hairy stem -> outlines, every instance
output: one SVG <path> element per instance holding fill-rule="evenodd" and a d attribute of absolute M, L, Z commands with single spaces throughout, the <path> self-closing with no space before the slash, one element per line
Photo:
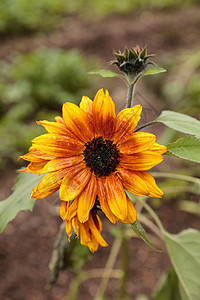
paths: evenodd
<path fill-rule="evenodd" d="M 135 86 L 134 84 L 130 84 L 129 86 L 128 84 L 128 92 L 126 106 L 128 108 L 132 107 L 133 105 L 134 96 Z"/>

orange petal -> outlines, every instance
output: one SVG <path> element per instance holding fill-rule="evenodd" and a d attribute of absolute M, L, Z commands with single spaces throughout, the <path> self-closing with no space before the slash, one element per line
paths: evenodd
<path fill-rule="evenodd" d="M 73 201 L 72 202 L 69 207 L 66 215 L 66 219 L 69 220 L 73 218 L 77 215 L 78 204 L 78 200 L 77 198 Z M 69 203 L 69 201 L 65 202 L 67 201 L 63 201 L 66 203 Z"/>
<path fill-rule="evenodd" d="M 145 151 L 131 155 L 127 155 L 121 154 L 120 157 L 120 163 L 121 167 L 128 169 L 139 171 L 147 170 L 150 169 L 161 162 L 162 162 L 163 158 L 161 155 L 156 153 L 152 151 L 147 150 Z"/>
<path fill-rule="evenodd" d="M 62 117 L 58 116 L 57 116 L 54 118 L 55 122 L 62 124 L 66 125 L 65 124 L 65 123 Z"/>
<path fill-rule="evenodd" d="M 139 173 L 140 172 L 135 172 L 131 170 L 124 169 L 124 168 L 119 167 L 117 168 L 118 174 L 122 181 L 124 188 L 131 193 L 135 195 L 142 196 L 148 195 L 149 194 L 149 190 L 147 185 L 145 181 L 139 176 L 135 173 Z"/>
<path fill-rule="evenodd" d="M 159 144 L 155 142 L 156 143 L 152 143 L 154 144 L 148 149 L 151 151 L 155 152 L 159 154 L 162 154 L 166 152 L 167 151 L 167 147 Z"/>
<path fill-rule="evenodd" d="M 70 172 L 68 172 L 64 178 L 60 187 L 60 199 L 64 201 L 71 201 L 73 200 L 83 191 L 91 177 L 91 173 L 89 169 L 87 168 L 86 167 L 84 163 L 80 163 L 80 164 L 75 166 L 75 169 Z"/>
<path fill-rule="evenodd" d="M 77 236 L 79 236 L 79 224 L 77 216 L 76 218 L 75 216 L 72 220 L 72 225 Z"/>
<path fill-rule="evenodd" d="M 64 124 L 57 122 L 51 122 L 44 120 L 42 121 L 38 121 L 37 124 L 42 125 L 47 131 L 48 132 L 54 134 L 61 134 L 69 136 L 72 136 L 71 132 L 70 132 Z"/>
<path fill-rule="evenodd" d="M 80 108 L 85 112 L 91 115 L 92 115 L 92 100 L 89 98 L 85 96 L 83 96 L 80 103 Z"/>
<path fill-rule="evenodd" d="M 93 138 L 93 127 L 91 121 L 91 120 L 87 114 L 80 108 L 76 105 L 72 103 L 68 102 L 67 102 L 63 104 L 63 117 L 66 125 L 69 131 L 70 131 L 81 141 L 85 143 Z"/>
<path fill-rule="evenodd" d="M 103 185 L 104 190 L 104 194 L 109 205 L 110 209 L 115 216 L 121 220 L 124 220 L 127 216 L 127 201 L 125 192 L 123 187 L 122 182 L 119 177 L 115 174 L 112 174 L 105 178 Z"/>
<path fill-rule="evenodd" d="M 137 105 L 131 108 L 127 108 L 119 112 L 117 116 L 116 129 L 114 136 L 114 142 L 116 143 L 120 142 L 120 143 L 124 142 L 129 135 L 129 134 L 133 132 L 138 123 L 140 119 L 140 115 L 142 110 L 142 106 L 141 105 Z"/>
<path fill-rule="evenodd" d="M 68 240 L 70 243 L 70 239 L 72 234 L 72 221 L 70 220 L 71 221 L 66 221 L 66 233 L 67 233 L 69 237 L 68 236 Z"/>
<path fill-rule="evenodd" d="M 153 197 L 161 198 L 163 196 L 163 192 L 162 191 L 157 185 L 155 180 L 152 175 L 145 171 L 140 171 L 142 172 L 135 172 L 137 175 L 138 176 L 145 182 L 147 186 L 149 191 L 148 196 Z"/>
<path fill-rule="evenodd" d="M 50 134 L 48 133 L 35 138 L 32 142 L 33 142 L 33 145 L 36 149 L 51 155 L 63 157 L 75 156 L 76 155 L 82 154 L 84 147 L 82 143 L 77 140 L 67 136 L 55 134 Z"/>
<path fill-rule="evenodd" d="M 64 158 L 59 158 L 53 159 L 48 162 L 47 161 L 45 165 L 42 170 L 41 168 L 40 174 L 46 173 L 49 172 L 56 171 L 61 169 L 68 168 L 72 166 L 76 165 L 83 161 L 83 156 L 81 155 L 77 156 L 75 156 Z"/>
<path fill-rule="evenodd" d="M 98 229 L 95 224 L 92 216 L 90 215 L 92 214 L 90 214 L 88 222 L 89 226 L 89 227 L 91 231 L 98 243 L 104 247 L 107 247 L 108 245 L 101 235 Z M 98 221 L 101 222 L 99 218 L 98 217 Z"/>
<path fill-rule="evenodd" d="M 121 153 L 129 155 L 130 154 L 141 152 L 150 148 L 155 141 L 156 140 L 156 136 L 152 134 L 144 132 L 137 132 L 130 134 L 130 135 L 124 142 L 119 144 L 118 149 L 119 149 Z"/>
<path fill-rule="evenodd" d="M 69 202 L 63 201 L 61 201 L 60 210 L 60 215 L 63 220 L 65 220 L 67 215 L 67 213 L 69 206 Z"/>
<path fill-rule="evenodd" d="M 94 120 L 94 126 L 96 135 L 101 136 L 105 138 L 111 138 L 113 135 L 115 128 L 116 120 L 115 111 L 115 107 L 114 103 L 108 93 L 108 91 L 107 90 L 105 95 L 103 89 L 100 89 L 97 93 L 94 99 L 92 108 L 92 112 Z"/>
<path fill-rule="evenodd" d="M 86 222 L 88 220 L 90 211 L 93 208 L 97 194 L 97 183 L 96 176 L 93 174 L 91 174 L 91 176 L 90 180 L 85 188 L 79 196 L 78 199 L 78 213 L 77 213 L 79 221 L 82 223 Z"/>
<path fill-rule="evenodd" d="M 31 198 L 41 199 L 46 197 L 52 194 L 58 190 L 60 186 L 61 182 L 64 177 L 66 173 L 59 171 L 57 172 L 51 172 L 44 176 L 40 182 L 37 186 L 33 188 L 33 190 Z"/>
<path fill-rule="evenodd" d="M 49 161 L 43 161 L 41 162 L 31 162 L 25 169 L 21 170 L 18 171 L 22 172 L 26 173 L 25 172 L 36 174 L 40 174 L 40 172 L 44 167 L 47 163 Z"/>
<path fill-rule="evenodd" d="M 137 219 L 137 213 L 134 206 L 133 205 L 131 201 L 127 195 L 127 202 L 128 214 L 126 219 L 121 221 L 124 223 L 129 224 L 130 224 L 134 223 Z"/>
<path fill-rule="evenodd" d="M 84 245 L 85 245 L 89 247 L 89 245 L 87 244 L 91 243 L 91 232 L 89 230 L 89 226 L 88 222 L 84 222 L 86 223 L 79 223 L 80 230 L 81 244 Z"/>
<path fill-rule="evenodd" d="M 98 179 L 98 197 L 100 202 L 100 206 L 102 210 L 110 221 L 115 224 L 119 219 L 113 214 L 108 204 L 106 191 L 104 187 L 105 179 L 106 178 L 101 177 L 99 178 Z"/>
<path fill-rule="evenodd" d="M 19 157 L 20 158 L 21 158 L 28 161 L 33 162 L 44 162 L 44 160 L 47 161 L 52 159 L 56 157 L 55 156 L 49 155 L 38 150 L 33 147 L 30 147 L 29 152 L 30 150 L 30 152 L 24 155 Z"/>

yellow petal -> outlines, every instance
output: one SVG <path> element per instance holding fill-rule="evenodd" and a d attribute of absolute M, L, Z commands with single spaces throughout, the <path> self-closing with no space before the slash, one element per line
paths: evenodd
<path fill-rule="evenodd" d="M 75 156 L 83 153 L 84 145 L 76 139 L 67 136 L 55 134 L 45 134 L 35 138 L 32 142 L 33 142 L 33 145 L 36 149 L 46 153 L 52 155 L 60 157 L 66 157 Z"/>
<path fill-rule="evenodd" d="M 69 136 L 72 136 L 72 134 L 67 128 L 64 124 L 57 122 L 51 122 L 44 120 L 42 121 L 38 121 L 37 124 L 42 125 L 47 131 L 48 132 L 54 134 L 61 134 Z"/>
<path fill-rule="evenodd" d="M 69 202 L 63 201 L 61 201 L 60 210 L 60 215 L 63 220 L 65 220 L 67 215 L 67 213 L 69 206 Z"/>
<path fill-rule="evenodd" d="M 91 244 L 91 233 L 89 229 L 89 225 L 88 222 L 84 222 L 86 223 L 79 223 L 80 230 L 81 244 L 83 245 L 87 245 L 87 247 L 90 242 Z"/>
<path fill-rule="evenodd" d="M 66 219 L 69 220 L 73 218 L 77 215 L 78 203 L 78 198 L 77 198 L 73 201 L 72 202 L 69 207 L 66 215 Z M 65 203 L 69 203 L 69 201 L 64 201 Z"/>
<path fill-rule="evenodd" d="M 106 178 L 101 177 L 99 178 L 98 179 L 98 196 L 100 203 L 101 209 L 105 214 L 110 221 L 115 224 L 119 219 L 113 214 L 108 204 L 106 191 L 104 187 L 105 179 Z"/>
<path fill-rule="evenodd" d="M 93 208 L 97 194 L 97 183 L 96 176 L 93 174 L 92 173 L 90 180 L 85 188 L 79 196 L 78 199 L 78 218 L 81 223 L 83 223 L 87 221 L 89 217 L 90 210 Z"/>
<path fill-rule="evenodd" d="M 76 218 L 75 216 L 72 220 L 72 225 L 77 236 L 79 236 L 79 224 L 77 216 Z"/>
<path fill-rule="evenodd" d="M 70 243 L 70 239 L 72 234 L 72 221 L 70 220 L 71 221 L 66 221 L 66 233 L 67 233 L 69 237 L 68 236 L 68 240 Z"/>
<path fill-rule="evenodd" d="M 49 161 L 44 161 L 40 162 L 31 162 L 25 169 L 21 170 L 18 171 L 22 172 L 26 172 L 36 174 L 40 174 L 41 171 L 47 163 Z"/>
<path fill-rule="evenodd" d="M 137 174 L 141 172 L 135 172 L 131 170 L 126 169 L 119 167 L 118 166 L 117 172 L 118 170 L 118 175 L 119 175 L 122 181 L 124 188 L 131 193 L 135 195 L 142 196 L 150 195 L 149 194 L 149 190 L 147 185 L 145 181 L 139 176 Z"/>
<path fill-rule="evenodd" d="M 142 172 L 135 172 L 137 175 L 138 176 L 145 182 L 147 186 L 149 191 L 148 196 L 150 197 L 154 197 L 161 198 L 163 196 L 163 192 L 162 191 L 157 185 L 155 180 L 152 175 L 145 171 L 140 171 Z"/>
<path fill-rule="evenodd" d="M 63 117 L 66 125 L 69 131 L 70 131 L 81 141 L 85 143 L 93 138 L 94 134 L 93 133 L 93 128 L 90 117 L 80 108 L 76 105 L 72 103 L 68 102 L 67 102 L 63 104 Z"/>
<path fill-rule="evenodd" d="M 97 92 L 97 93 L 94 99 L 92 107 L 92 111 L 93 117 L 94 127 L 96 135 L 101 136 L 108 139 L 112 137 L 114 133 L 115 129 L 116 120 L 115 111 L 115 107 L 114 103 L 108 93 L 108 91 L 105 95 L 103 89 L 102 89 Z"/>
<path fill-rule="evenodd" d="M 156 140 L 156 136 L 152 134 L 144 132 L 137 132 L 130 134 L 128 138 L 125 141 L 125 142 L 119 144 L 118 148 L 121 153 L 129 155 L 132 154 L 136 153 L 141 152 L 150 148 L 155 141 Z"/>
<path fill-rule="evenodd" d="M 83 96 L 80 103 L 80 108 L 85 112 L 91 115 L 92 115 L 92 100 L 86 96 Z"/>
<path fill-rule="evenodd" d="M 58 190 L 60 186 L 61 182 L 64 177 L 66 173 L 64 172 L 59 171 L 57 172 L 51 172 L 44 176 L 37 186 L 34 188 L 33 189 L 32 196 L 31 196 L 32 198 L 41 199 L 46 197 L 52 194 Z"/>
<path fill-rule="evenodd" d="M 162 162 L 163 158 L 161 155 L 156 153 L 152 151 L 147 150 L 142 152 L 130 155 L 126 155 L 122 154 L 120 156 L 120 163 L 121 167 L 128 169 L 139 171 L 149 170 L 150 169 L 161 162 Z"/>
<path fill-rule="evenodd" d="M 29 151 L 31 151 L 24 155 L 19 157 L 20 158 L 21 158 L 28 161 L 33 162 L 42 162 L 50 160 L 54 158 L 55 158 L 55 156 L 49 155 L 40 151 L 33 147 L 30 147 Z"/>
<path fill-rule="evenodd" d="M 64 178 L 60 187 L 60 199 L 64 201 L 71 201 L 73 200 L 83 191 L 91 177 L 91 173 L 84 163 L 80 163 L 80 164 L 75 166 L 75 170 L 68 172 Z"/>
<path fill-rule="evenodd" d="M 159 154 L 162 154 L 166 152 L 167 151 L 167 147 L 159 144 L 155 142 L 156 143 L 152 143 L 154 144 L 149 148 L 150 151 L 155 152 Z"/>
<path fill-rule="evenodd" d="M 134 206 L 133 205 L 131 201 L 128 197 L 127 195 L 127 202 L 128 214 L 126 219 L 121 221 L 124 223 L 129 224 L 130 224 L 134 223 L 137 219 L 137 213 Z"/>
<path fill-rule="evenodd" d="M 123 186 L 121 181 L 117 175 L 116 174 L 112 174 L 105 178 L 103 185 L 104 190 L 103 194 L 106 199 L 110 208 L 110 209 L 115 216 L 121 220 L 124 220 L 127 216 L 127 201 Z"/>
<path fill-rule="evenodd" d="M 76 165 L 83 161 L 83 156 L 81 155 L 77 156 L 75 156 L 64 158 L 59 158 L 53 159 L 46 163 L 44 167 L 41 169 L 40 174 L 43 174 L 49 172 L 56 171 L 61 169 L 68 168 L 72 166 Z"/>
<path fill-rule="evenodd" d="M 121 143 L 123 142 L 128 138 L 129 134 L 133 132 L 139 121 L 142 110 L 142 106 L 141 105 L 137 105 L 131 108 L 127 108 L 119 112 L 117 116 L 116 129 L 114 136 L 114 142 L 117 143 Z"/>
<path fill-rule="evenodd" d="M 62 117 L 58 116 L 57 116 L 54 118 L 55 122 L 62 124 L 66 125 L 65 124 L 65 123 Z"/>
<path fill-rule="evenodd" d="M 88 220 L 89 227 L 93 235 L 99 244 L 103 246 L 103 247 L 107 247 L 108 245 L 101 235 L 94 222 L 92 215 L 90 213 L 89 222 Z M 100 222 L 100 218 L 98 221 Z"/>

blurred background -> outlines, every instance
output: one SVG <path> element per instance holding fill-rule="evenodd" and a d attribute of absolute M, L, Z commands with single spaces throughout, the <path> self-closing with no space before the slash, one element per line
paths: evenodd
<path fill-rule="evenodd" d="M 145 78 L 138 83 L 135 96 L 135 103 L 141 103 L 144 108 L 140 125 L 156 118 L 164 108 L 188 114 L 199 119 L 200 112 L 200 0 L 175 1 L 169 0 L 101 0 L 42 0 L 38 1 L 20 0 L 2 0 L 0 4 L 0 170 L 0 201 L 10 194 L 16 175 L 16 169 L 24 166 L 24 162 L 17 162 L 18 156 L 27 152 L 33 138 L 45 131 L 34 121 L 44 119 L 53 120 L 55 115 L 60 115 L 62 103 L 68 100 L 78 104 L 83 94 L 93 98 L 97 90 L 102 87 L 107 88 L 116 104 L 118 111 L 124 108 L 127 89 L 124 83 L 117 79 L 104 79 L 86 74 L 92 70 L 105 68 L 117 71 L 108 64 L 113 58 L 113 50 L 117 51 L 125 48 L 138 45 L 142 47 L 147 46 L 149 54 L 157 54 L 153 59 L 156 64 L 167 69 L 167 73 Z M 46 288 L 49 278 L 48 265 L 56 236 L 61 222 L 58 209 L 46 201 L 38 200 L 33 212 L 19 213 L 15 220 L 9 223 L 5 231 L 0 237 L 0 271 L 2 275 L 0 282 L 0 299 L 37 299 L 67 299 L 70 283 L 74 276 L 73 268 L 61 272 L 57 282 L 51 289 Z M 166 253 L 157 254 L 141 241 L 133 239 L 130 245 L 131 258 L 129 279 L 127 286 L 128 292 L 134 300 L 138 294 L 151 295 L 164 271 L 171 265 Z M 166 194 L 164 201 L 152 199 L 151 204 L 157 209 L 165 227 L 173 233 L 188 227 L 199 227 L 197 215 L 188 213 L 188 207 L 181 206 L 180 200 L 189 199 L 197 203 L 197 191 L 190 194 L 184 191 L 177 200 L 175 190 L 176 182 L 168 180 L 159 184 L 161 188 L 171 187 L 171 193 Z M 174 165 L 188 175 L 199 175 L 199 170 L 192 163 L 167 160 L 160 165 L 161 170 L 170 170 Z M 99 278 L 83 282 L 78 299 L 93 299 L 99 284 Z M 100 250 L 89 258 L 85 269 L 105 266 L 110 247 Z M 170 130 L 164 130 L 162 126 L 156 126 L 147 130 L 160 135 L 160 143 L 166 144 L 174 140 L 177 134 Z M 108 299 L 116 299 L 116 279 L 111 279 L 108 286 Z M 113 237 L 109 230 L 110 222 L 103 220 L 104 236 L 111 246 Z"/>

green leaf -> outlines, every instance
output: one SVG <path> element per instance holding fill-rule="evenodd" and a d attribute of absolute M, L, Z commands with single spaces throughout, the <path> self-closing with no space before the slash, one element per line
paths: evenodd
<path fill-rule="evenodd" d="M 143 72 L 142 75 L 152 75 L 162 73 L 167 71 L 163 68 L 152 68 L 150 69 L 149 69 Z"/>
<path fill-rule="evenodd" d="M 17 182 L 15 186 L 14 187 L 14 192 L 6 199 L 0 202 L 0 232 L 4 232 L 3 231 L 8 223 L 9 222 L 14 219 L 18 212 L 23 211 L 28 211 L 26 210 L 32 211 L 33 207 L 35 203 L 35 199 L 30 199 L 31 194 L 32 192 L 32 188 L 38 184 L 42 177 L 34 174 L 24 173 L 19 173 L 17 178 Z"/>
<path fill-rule="evenodd" d="M 100 76 L 108 78 L 109 77 L 121 77 L 120 75 L 109 70 L 105 70 L 101 69 L 103 70 L 99 70 L 88 72 L 88 74 L 93 75 L 100 75 Z"/>
<path fill-rule="evenodd" d="M 163 111 L 159 117 L 154 121 L 156 122 L 160 122 L 169 127 L 173 129 L 181 132 L 186 134 L 190 134 L 195 136 L 198 138 L 200 138 L 200 121 L 190 116 L 183 114 L 171 111 Z"/>
<path fill-rule="evenodd" d="M 171 143 L 167 146 L 168 150 L 168 152 L 176 156 L 177 157 L 189 160 L 195 162 L 200 163 L 200 140 L 199 140 L 194 137 L 185 137 L 183 138 L 182 138 L 173 143 Z"/>
<path fill-rule="evenodd" d="M 179 280 L 181 286 L 180 290 L 184 300 L 199 300 L 200 284 L 200 231 L 193 229 L 187 229 L 178 234 L 171 234 L 165 231 L 163 233 L 169 254 L 171 260 L 174 268 Z"/>
<path fill-rule="evenodd" d="M 165 272 L 160 281 L 157 290 L 154 292 L 153 296 L 153 300 L 167 300 L 171 299 L 176 300 L 181 300 L 179 289 L 179 281 L 177 276 L 173 268 L 168 270 Z"/>
<path fill-rule="evenodd" d="M 162 252 L 155 247 L 155 245 L 154 247 L 148 238 L 144 229 L 140 222 L 137 220 L 132 224 L 131 225 L 131 226 L 135 233 L 141 238 L 152 248 L 156 251 L 158 252 Z"/>

